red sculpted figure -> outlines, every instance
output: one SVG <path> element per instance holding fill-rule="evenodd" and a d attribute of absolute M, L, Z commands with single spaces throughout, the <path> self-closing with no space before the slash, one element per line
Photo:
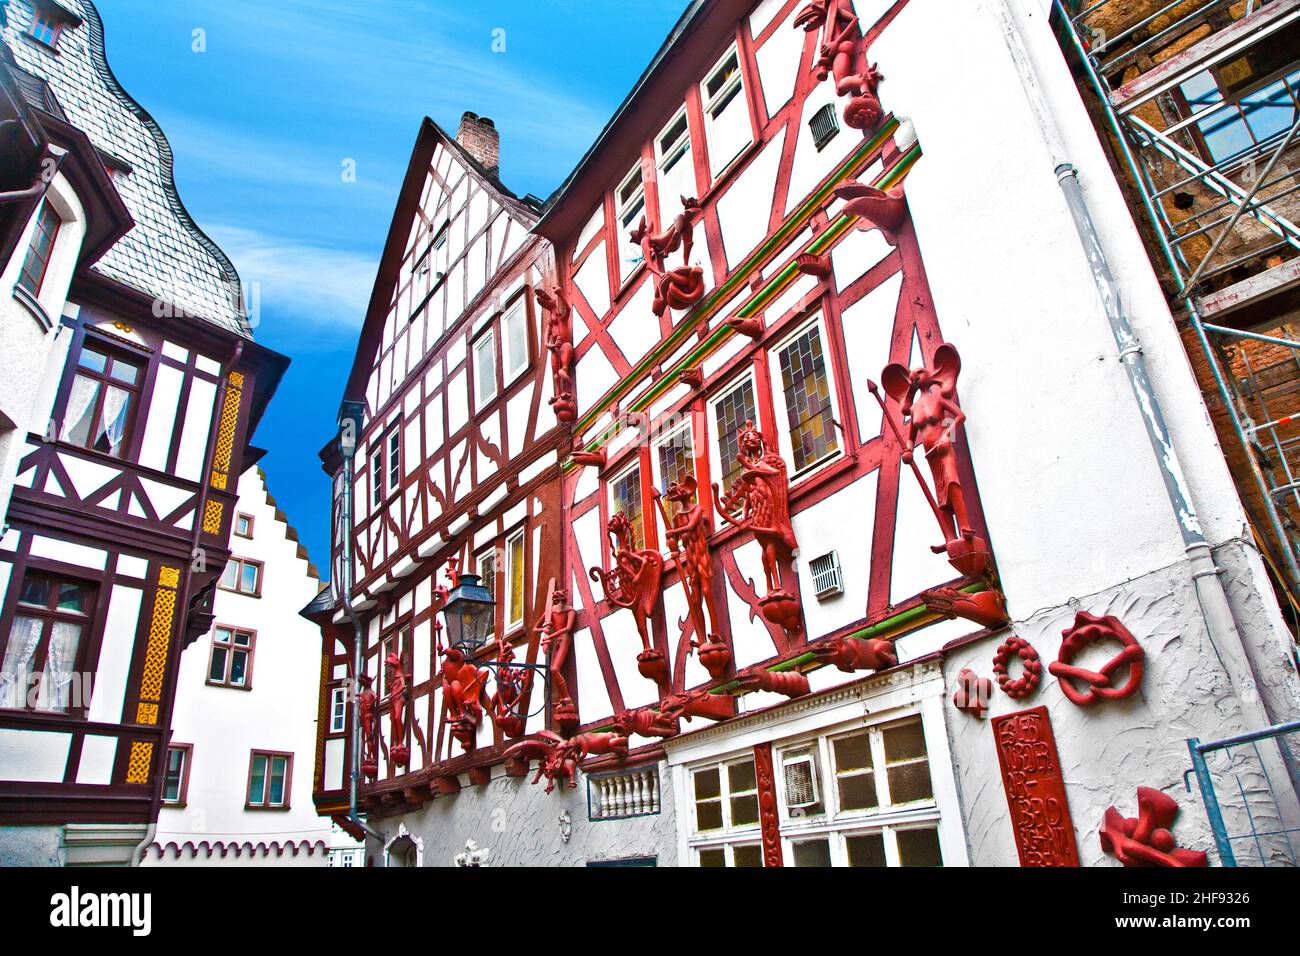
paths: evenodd
<path fill-rule="evenodd" d="M 465 659 L 459 648 L 449 647 L 440 651 L 444 658 L 441 668 L 441 677 L 444 712 L 455 736 L 465 749 L 471 749 L 474 745 L 476 731 L 482 720 L 482 699 L 484 695 L 486 672 Z"/>
<path fill-rule="evenodd" d="M 1113 806 L 1105 811 L 1100 832 L 1100 840 L 1103 851 L 1113 856 L 1125 867 L 1204 867 L 1208 865 L 1206 853 L 1178 847 L 1170 829 L 1179 811 L 1177 803 L 1161 791 L 1146 787 L 1137 787 L 1138 818 L 1126 818 Z"/>
<path fill-rule="evenodd" d="M 388 669 L 389 687 L 390 735 L 392 742 L 390 754 L 394 763 L 400 767 L 406 767 L 409 757 L 409 751 L 405 744 L 405 728 L 404 721 L 407 699 L 407 679 L 402 666 L 401 656 L 394 649 L 384 658 Z"/>
<path fill-rule="evenodd" d="M 713 485 L 715 509 L 725 522 L 753 534 L 760 546 L 768 594 L 762 599 L 763 613 L 768 620 L 792 632 L 801 630 L 799 601 L 781 587 L 782 576 L 798 549 L 789 511 L 789 482 L 786 464 L 778 452 L 766 449 L 763 437 L 751 421 L 747 421 L 739 433 L 737 457 L 743 469 L 731 490 L 721 497 L 717 483 Z"/>
<path fill-rule="evenodd" d="M 553 591 L 549 612 L 540 619 L 535 627 L 535 631 L 541 634 L 541 651 L 546 655 L 551 684 L 552 714 L 557 725 L 564 729 L 573 730 L 577 725 L 577 714 L 575 705 L 571 697 L 563 671 L 571 649 L 576 617 L 575 611 L 567 604 L 567 590 L 558 588 Z"/>
<path fill-rule="evenodd" d="M 538 770 L 532 782 L 536 785 L 544 776 L 547 780 L 546 793 L 552 792 L 558 783 L 573 788 L 577 787 L 576 774 L 589 755 L 610 753 L 625 757 L 628 751 L 627 737 L 618 732 L 589 733 L 566 739 L 550 731 L 543 730 L 535 737 L 513 745 L 502 755 L 505 760 L 526 763 L 538 760 Z"/>
<path fill-rule="evenodd" d="M 377 698 L 371 686 L 371 679 L 365 675 L 361 675 L 359 682 L 361 688 L 356 697 L 361 733 L 362 761 L 362 771 L 365 776 L 373 779 L 378 774 L 378 739 Z"/>
<path fill-rule="evenodd" d="M 875 127 L 883 111 L 875 92 L 881 78 L 874 65 L 865 64 L 866 48 L 859 22 L 850 0 L 812 0 L 795 18 L 795 26 L 810 32 L 821 26 L 822 33 L 819 55 L 814 65 L 814 72 L 818 82 L 833 76 L 837 95 L 852 97 L 844 110 L 845 125 L 864 131 Z"/>
<path fill-rule="evenodd" d="M 715 632 L 719 618 L 712 586 L 713 572 L 708 542 L 712 528 L 708 509 L 697 499 L 697 483 L 694 477 L 688 475 L 679 482 L 671 482 L 662 497 L 674 503 L 678 508 L 671 517 L 664 507 L 657 488 L 654 493 L 664 521 L 668 546 L 678 554 L 678 564 L 695 634 L 694 646 L 699 648 L 701 661 L 714 679 L 722 675 L 730 661 L 730 650 Z"/>
<path fill-rule="evenodd" d="M 498 639 L 494 688 L 489 697 L 490 711 L 493 722 L 507 739 L 521 737 L 526 727 L 526 714 L 521 712 L 532 685 L 532 671 L 524 667 L 510 666 L 515 658 L 514 649 L 508 641 Z"/>
<path fill-rule="evenodd" d="M 693 248 L 693 228 L 692 217 L 698 213 L 699 207 L 698 201 L 691 197 L 680 197 L 684 208 L 668 229 L 657 235 L 650 235 L 647 221 L 644 215 L 638 225 L 629 235 L 630 239 L 641 246 L 647 267 L 654 276 L 655 294 L 652 304 L 652 312 L 659 318 L 669 308 L 686 309 L 703 297 L 703 269 L 689 264 Z M 683 265 L 669 271 L 664 264 L 667 256 L 681 248 Z"/>
<path fill-rule="evenodd" d="M 954 347 L 944 342 L 935 350 L 932 365 L 909 371 L 904 365 L 893 362 L 882 371 L 882 384 L 887 394 L 899 404 L 907 430 L 906 438 L 899 434 L 892 415 L 882 402 L 886 421 L 904 446 L 903 461 L 911 467 L 927 497 L 945 538 L 944 545 L 931 547 L 936 553 L 947 552 L 950 562 L 963 573 L 978 577 L 988 570 L 987 547 L 972 529 L 958 465 L 955 437 L 966 417 L 954 399 L 961 358 Z M 933 479 L 933 493 L 921 477 L 913 458 L 917 446 L 922 449 Z M 874 383 L 868 383 L 868 388 L 879 397 Z"/>
<path fill-rule="evenodd" d="M 638 656 L 639 669 L 644 676 L 659 683 L 667 678 L 667 666 L 662 653 L 653 647 L 649 635 L 648 620 L 659 598 L 663 568 L 663 557 L 656 548 L 636 549 L 633 525 L 624 513 L 616 513 L 610 518 L 608 531 L 610 536 L 613 568 L 608 574 L 600 568 L 589 569 L 591 578 L 601 583 L 607 598 L 617 606 L 631 609 L 644 648 Z"/>
<path fill-rule="evenodd" d="M 544 343 L 550 354 L 551 368 L 553 379 L 553 396 L 549 401 L 554 408 L 557 419 L 564 422 L 572 422 L 576 417 L 576 402 L 574 397 L 573 378 L 574 351 L 572 329 L 572 309 L 558 283 L 551 294 L 540 287 L 535 291 L 536 300 L 546 312 Z"/>

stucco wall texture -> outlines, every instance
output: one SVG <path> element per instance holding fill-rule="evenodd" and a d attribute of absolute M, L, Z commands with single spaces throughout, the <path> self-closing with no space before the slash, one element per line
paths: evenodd
<path fill-rule="evenodd" d="M 532 777 L 495 776 L 484 788 L 469 788 L 455 795 L 438 797 L 414 812 L 398 817 L 371 820 L 371 827 L 385 836 L 385 845 L 395 837 L 403 823 L 420 849 L 422 866 L 453 866 L 455 858 L 472 838 L 480 848 L 489 850 L 488 866 L 584 866 L 588 864 L 654 857 L 658 866 L 676 865 L 677 843 L 672 781 L 667 763 L 659 762 L 661 804 L 657 814 L 606 821 L 588 820 L 587 775 L 580 774 L 577 789 L 562 788 L 548 795 L 541 784 L 531 785 Z M 368 840 L 367 853 L 378 867 L 386 864 L 383 846 Z M 566 843 L 560 817 L 567 811 L 572 826 Z"/>

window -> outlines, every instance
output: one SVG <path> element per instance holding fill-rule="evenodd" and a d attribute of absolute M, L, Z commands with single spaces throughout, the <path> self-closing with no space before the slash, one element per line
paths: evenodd
<path fill-rule="evenodd" d="M 189 771 L 193 746 L 186 744 L 173 744 L 168 747 L 162 798 L 164 805 L 183 807 L 186 803 Z"/>
<path fill-rule="evenodd" d="M 241 513 L 238 513 L 236 517 L 233 532 L 240 537 L 248 538 L 252 538 L 254 520 L 253 516 Z"/>
<path fill-rule="evenodd" d="M 630 234 L 638 225 L 645 213 L 645 196 L 642 170 L 638 163 L 618 187 L 615 198 L 617 217 L 620 281 L 625 280 L 642 261 L 643 253 L 641 245 L 630 238 Z"/>
<path fill-rule="evenodd" d="M 623 514 L 627 516 L 632 528 L 634 548 L 642 548 L 644 541 L 644 533 L 642 516 L 641 474 L 639 463 L 633 465 L 610 481 L 610 515 Z"/>
<path fill-rule="evenodd" d="M 81 349 L 64 412 L 61 440 L 119 458 L 126 450 L 143 373 L 143 363 L 129 359 L 103 347 L 96 341 L 88 339 Z"/>
<path fill-rule="evenodd" d="M 346 726 L 346 715 L 347 691 L 345 687 L 336 687 L 331 689 L 329 728 L 331 734 L 343 733 Z"/>
<path fill-rule="evenodd" d="M 490 328 L 474 343 L 475 381 L 476 407 L 480 409 L 497 395 L 496 342 L 494 333 Z"/>
<path fill-rule="evenodd" d="M 522 296 L 505 314 L 501 321 L 504 350 L 503 357 L 505 379 L 508 384 L 527 368 L 529 363 L 529 349 L 527 317 Z"/>
<path fill-rule="evenodd" d="M 232 556 L 224 569 L 219 585 L 223 589 L 257 597 L 261 595 L 262 563 Z"/>
<path fill-rule="evenodd" d="M 1300 105 L 1300 70 L 1247 94 L 1233 98 L 1232 93 L 1225 96 L 1224 89 L 1234 65 L 1230 63 L 1214 73 L 1206 71 L 1181 84 L 1180 90 L 1187 104 L 1189 116 L 1198 115 L 1194 125 L 1203 143 L 1209 160 L 1216 164 L 1248 151 L 1286 131 L 1296 120 Z"/>
<path fill-rule="evenodd" d="M 691 426 L 689 422 L 662 439 L 655 449 L 659 480 L 658 487 L 661 492 L 666 492 L 670 484 L 694 476 L 694 450 Z"/>
<path fill-rule="evenodd" d="M 695 176 L 687 114 L 684 108 L 664 129 L 655 140 L 658 192 L 661 222 L 667 221 L 677 214 L 679 200 L 683 197 L 695 197 L 698 192 Z"/>
<path fill-rule="evenodd" d="M 746 376 L 716 399 L 713 404 L 713 414 L 717 460 L 722 479 L 721 486 L 724 493 L 728 492 L 742 470 L 738 459 L 739 435 L 746 422 L 757 421 L 757 411 L 752 377 Z"/>
<path fill-rule="evenodd" d="M 47 11 L 38 9 L 34 12 L 31 24 L 30 35 L 37 40 L 46 45 L 53 48 L 57 46 L 59 35 L 63 26 L 63 22 L 52 15 Z"/>
<path fill-rule="evenodd" d="M 41 573 L 28 573 L 22 581 L 0 668 L 0 704 L 2 708 L 61 712 L 84 705 L 77 667 L 78 653 L 90 621 L 95 592 L 91 585 Z"/>
<path fill-rule="evenodd" d="M 477 571 L 482 585 L 488 592 L 495 604 L 496 597 L 497 555 L 495 547 L 480 553 L 475 559 Z M 494 637 L 495 629 L 494 625 L 489 627 L 487 637 L 490 641 Z"/>
<path fill-rule="evenodd" d="M 238 688 L 248 688 L 251 680 L 251 668 L 255 638 L 255 632 L 218 625 L 214 630 L 207 683 Z"/>
<path fill-rule="evenodd" d="M 251 755 L 246 808 L 258 809 L 287 809 L 289 805 L 289 795 L 292 754 L 253 751 Z"/>
<path fill-rule="evenodd" d="M 921 717 L 913 717 L 832 735 L 782 748 L 776 755 L 781 829 L 787 863 L 797 866 L 942 866 L 938 817 Z M 824 787 L 821 767 L 828 767 Z"/>
<path fill-rule="evenodd" d="M 751 141 L 752 133 L 737 51 L 733 48 L 722 60 L 702 84 L 705 123 L 711 171 L 715 177 L 725 169 Z"/>
<path fill-rule="evenodd" d="M 830 378 L 824 354 L 819 324 L 814 324 L 776 350 L 794 470 L 796 474 L 835 455 L 839 449 L 835 425 Z"/>
<path fill-rule="evenodd" d="M 751 756 L 696 770 L 691 775 L 691 786 L 693 806 L 692 851 L 696 865 L 703 867 L 762 867 L 761 836 L 759 822 L 759 803 L 755 763 Z"/>
<path fill-rule="evenodd" d="M 525 599 L 524 590 L 525 579 L 524 570 L 524 531 L 521 529 L 507 537 L 505 549 L 506 573 L 506 626 L 508 631 L 523 623 Z"/>
<path fill-rule="evenodd" d="M 61 219 L 48 201 L 43 201 L 40 206 L 35 219 L 35 223 L 30 243 L 20 273 L 17 284 L 34 296 L 39 295 L 61 224 Z"/>
<path fill-rule="evenodd" d="M 383 447 L 381 443 L 372 449 L 371 466 L 371 500 L 373 508 L 381 505 L 384 499 L 384 476 Z"/>
<path fill-rule="evenodd" d="M 387 439 L 387 454 L 388 458 L 387 479 L 387 490 L 390 495 L 399 489 L 401 477 L 401 430 L 399 425 L 390 432 Z"/>

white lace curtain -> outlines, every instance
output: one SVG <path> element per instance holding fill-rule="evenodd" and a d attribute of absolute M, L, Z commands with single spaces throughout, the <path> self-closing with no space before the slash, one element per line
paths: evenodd
<path fill-rule="evenodd" d="M 93 408 L 99 387 L 99 382 L 77 375 L 74 380 L 64 416 L 61 439 L 79 444 L 88 444 L 91 437 L 89 431 L 93 423 L 83 421 Z"/>
<path fill-rule="evenodd" d="M 37 704 L 39 710 L 66 710 L 69 706 L 77 652 L 81 631 L 81 625 L 63 621 L 54 621 Z"/>
<path fill-rule="evenodd" d="M 0 671 L 0 708 L 25 708 L 33 657 L 40 638 L 42 621 L 36 618 L 15 616 L 13 622 Z"/>

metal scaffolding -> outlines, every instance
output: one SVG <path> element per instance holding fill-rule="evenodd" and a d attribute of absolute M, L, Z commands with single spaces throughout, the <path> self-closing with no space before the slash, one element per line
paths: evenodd
<path fill-rule="evenodd" d="M 1300 63 L 1285 64 L 1261 79 L 1272 99 L 1261 98 L 1259 83 L 1237 99 L 1224 95 L 1212 81 L 1238 75 L 1269 36 L 1288 37 L 1300 26 L 1300 0 L 1177 0 L 1167 3 L 1053 0 L 1053 15 L 1067 52 L 1075 54 L 1136 188 L 1164 262 L 1166 291 L 1177 318 L 1185 317 L 1222 401 L 1251 476 L 1236 476 L 1257 491 L 1264 513 L 1252 508 L 1257 535 L 1273 546 L 1263 549 L 1293 603 L 1300 594 L 1300 405 L 1283 413 L 1271 409 L 1249 351 L 1259 343 L 1283 350 L 1286 374 L 1293 377 L 1300 397 L 1300 344 L 1284 320 L 1295 302 L 1281 308 L 1278 297 L 1300 285 L 1300 230 L 1283 212 L 1300 204 Z M 1229 149 L 1210 149 L 1217 136 L 1250 139 Z M 1267 123 L 1250 121 L 1255 111 L 1266 108 Z"/>

